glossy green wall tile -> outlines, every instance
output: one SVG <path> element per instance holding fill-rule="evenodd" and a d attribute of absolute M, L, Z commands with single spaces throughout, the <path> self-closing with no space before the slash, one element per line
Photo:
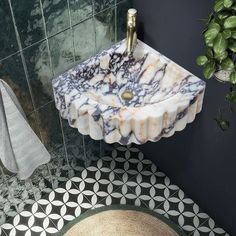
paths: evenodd
<path fill-rule="evenodd" d="M 62 73 L 72 67 L 72 66 L 74 62 L 73 56 L 74 58 L 74 54 L 73 41 L 71 28 L 66 30 L 58 34 L 53 37 L 49 38 L 49 46 L 51 57 L 52 63 L 52 67 L 54 75 L 58 75 Z"/>
<path fill-rule="evenodd" d="M 93 0 L 94 2 L 94 10 L 95 14 L 101 11 L 102 11 L 107 8 L 112 7 L 115 5 L 115 0 Z"/>
<path fill-rule="evenodd" d="M 20 38 L 21 42 L 23 48 L 32 44 L 46 37 L 45 35 L 42 14 L 40 6 L 40 1 L 38 0 L 33 1 L 31 0 L 24 0 L 23 2 L 18 0 L 11 0 L 12 5 L 12 9 L 14 14 L 16 24 Z"/>
<path fill-rule="evenodd" d="M 26 64 L 28 70 L 29 82 L 32 89 L 32 91 L 35 107 L 36 109 L 42 106 L 51 101 L 52 101 L 53 97 L 52 87 L 51 82 L 52 76 L 53 78 L 52 71 L 50 61 L 49 51 L 46 40 L 43 41 L 38 43 L 37 43 L 26 49 L 23 52 Z"/>
<path fill-rule="evenodd" d="M 58 110 L 55 107 L 54 102 L 52 102 L 48 104 L 41 108 L 37 111 L 39 120 L 39 126 L 40 132 L 42 139 L 43 142 L 46 147 L 50 152 L 57 148 L 61 147 L 63 144 L 63 140 Z"/>
<path fill-rule="evenodd" d="M 126 28 L 127 14 L 128 8 L 129 10 L 132 6 L 132 1 L 123 1 L 118 4 L 117 5 L 117 39 L 118 41 L 124 39 L 126 36 Z"/>
<path fill-rule="evenodd" d="M 94 55 L 95 51 L 95 29 L 94 22 L 92 18 L 82 22 L 79 24 L 73 27 L 73 32 L 74 46 L 76 61 L 80 62 L 83 61 Z"/>
<path fill-rule="evenodd" d="M 96 42 L 96 52 L 100 52 L 101 50 L 109 48 L 115 41 L 115 8 L 113 7 L 99 13 L 95 15 L 95 22 Z"/>
<path fill-rule="evenodd" d="M 92 16 L 93 12 L 93 4 L 92 0 L 69 0 L 69 6 L 70 10 L 71 20 L 72 25 L 74 25 Z"/>
<path fill-rule="evenodd" d="M 69 27 L 70 23 L 69 17 L 69 13 L 68 4 L 67 0 L 61 0 L 57 1 L 53 0 L 42 0 L 43 11 L 45 20 L 46 26 L 47 35 L 50 36 L 55 34 Z"/>
<path fill-rule="evenodd" d="M 1 26 L 0 39 L 0 59 L 1 59 L 8 56 L 17 51 L 18 51 L 18 45 L 16 39 L 16 37 L 10 11 L 9 5 L 7 0 L 1 0 L 0 3 L 0 24 L 2 27 Z"/>

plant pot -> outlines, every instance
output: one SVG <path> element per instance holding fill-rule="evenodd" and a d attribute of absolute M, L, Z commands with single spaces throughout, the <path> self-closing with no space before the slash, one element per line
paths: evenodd
<path fill-rule="evenodd" d="M 218 70 L 215 74 L 216 81 L 217 79 L 219 82 L 223 82 L 224 83 L 228 82 L 232 83 L 230 81 L 230 76 L 231 72 L 229 71 L 222 70 Z"/>

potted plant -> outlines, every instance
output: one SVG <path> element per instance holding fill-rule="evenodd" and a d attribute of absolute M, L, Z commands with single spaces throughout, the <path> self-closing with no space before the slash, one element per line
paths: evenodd
<path fill-rule="evenodd" d="M 196 61 L 199 66 L 203 66 L 203 74 L 206 79 L 214 77 L 219 81 L 224 82 L 228 82 L 230 86 L 230 91 L 226 96 L 226 100 L 230 105 L 230 111 L 232 111 L 232 107 L 231 104 L 236 102 L 236 91 L 233 90 L 233 86 L 236 85 L 236 2 L 233 0 L 216 0 L 214 4 L 214 10 L 206 21 L 206 27 L 203 32 L 204 40 L 205 38 L 206 51 L 205 55 L 199 56 Z M 229 126 L 229 122 L 223 118 L 222 111 L 220 108 L 218 117 L 215 119 L 222 130 L 226 130 Z"/>

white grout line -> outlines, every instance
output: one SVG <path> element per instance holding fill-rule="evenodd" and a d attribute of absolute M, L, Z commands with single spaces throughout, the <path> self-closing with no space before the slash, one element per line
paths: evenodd
<path fill-rule="evenodd" d="M 53 69 L 51 53 L 49 43 L 47 31 L 46 27 L 46 23 L 43 9 L 42 0 L 39 0 L 40 4 L 40 7 L 43 21 L 43 25 L 46 38 L 47 48 L 48 55 L 49 59 L 49 61 L 51 72 L 54 77 L 55 74 Z M 65 136 L 63 128 L 61 116 L 60 115 L 58 111 L 58 114 L 57 114 L 59 118 L 60 125 L 62 137 L 62 140 L 65 153 L 66 160 L 68 165 L 69 165 L 68 154 L 65 140 Z"/>
<path fill-rule="evenodd" d="M 75 61 L 75 47 L 74 38 L 74 34 L 73 30 L 72 25 L 71 13 L 70 4 L 69 0 L 67 0 L 68 9 L 69 21 L 69 25 L 71 32 L 72 41 L 73 47 L 73 61 L 75 64 L 76 59 Z"/>
<path fill-rule="evenodd" d="M 19 49 L 17 52 L 16 50 L 16 52 L 9 55 L 1 59 L 0 58 L 0 63 L 16 55 L 20 53 Z"/>
<path fill-rule="evenodd" d="M 44 14 L 43 9 L 42 0 L 39 0 L 40 4 L 40 8 L 43 22 L 43 26 L 45 35 L 46 38 L 45 38 L 47 46 L 47 50 L 48 54 L 50 67 L 52 75 L 54 75 L 53 69 L 52 62 L 51 54 L 49 46 L 49 42 L 46 28 L 46 23 Z"/>
<path fill-rule="evenodd" d="M 95 39 L 94 46 L 94 54 L 96 54 L 97 50 L 97 34 L 96 30 L 95 17 L 95 5 L 94 0 L 91 0 L 92 6 L 92 15 L 93 21 L 94 35 L 94 41 Z"/>

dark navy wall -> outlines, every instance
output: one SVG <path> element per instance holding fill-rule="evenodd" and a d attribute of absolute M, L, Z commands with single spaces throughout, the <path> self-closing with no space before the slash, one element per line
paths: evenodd
<path fill-rule="evenodd" d="M 231 129 L 227 132 L 222 132 L 216 125 L 213 119 L 217 114 L 218 109 L 220 105 L 224 105 L 224 97 L 229 87 L 214 80 L 207 81 L 207 86 L 202 113 L 198 115 L 194 123 L 188 125 L 184 131 L 177 133 L 170 138 L 165 138 L 156 143 L 148 143 L 140 147 L 144 153 L 158 165 L 160 169 L 166 173 L 174 181 L 207 212 L 215 219 L 217 223 L 223 227 L 232 235 L 236 235 L 236 124 L 236 111 L 231 125 Z M 202 78 L 202 69 L 195 64 L 195 58 L 204 51 L 203 39 L 201 35 L 204 26 L 201 19 L 206 18 L 212 9 L 213 0 L 180 0 L 176 1 L 170 0 L 150 0 L 146 1 L 140 0 L 134 0 L 134 6 L 139 10 L 139 37 L 147 43 L 193 73 Z"/>

